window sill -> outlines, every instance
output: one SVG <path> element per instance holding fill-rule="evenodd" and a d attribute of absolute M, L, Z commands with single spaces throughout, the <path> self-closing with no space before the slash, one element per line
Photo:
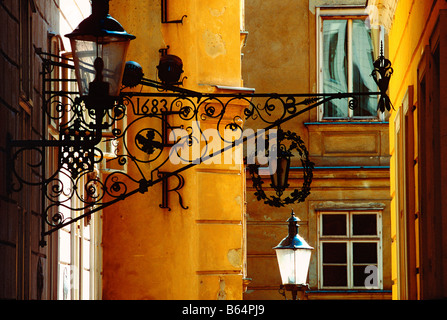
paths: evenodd
<path fill-rule="evenodd" d="M 337 299 L 346 300 L 392 300 L 392 290 L 372 289 L 320 289 L 318 290 L 310 290 L 306 291 L 306 295 L 309 300 L 317 300 L 328 299 L 333 300 Z"/>
<path fill-rule="evenodd" d="M 325 294 L 330 293 L 391 293 L 392 291 L 393 290 L 373 289 L 319 289 L 317 290 L 306 290 L 306 293 L 318 294 L 319 293 Z"/>
<path fill-rule="evenodd" d="M 355 121 L 351 121 L 345 120 L 347 121 L 331 121 L 311 122 L 305 122 L 304 124 L 305 126 L 320 125 L 387 125 L 390 123 L 387 121 L 373 121 L 369 120 L 365 121 L 358 121 L 360 120 Z"/>

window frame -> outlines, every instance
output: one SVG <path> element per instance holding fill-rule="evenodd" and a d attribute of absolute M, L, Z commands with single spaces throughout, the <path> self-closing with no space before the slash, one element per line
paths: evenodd
<path fill-rule="evenodd" d="M 32 42 L 32 27 L 33 23 L 31 15 L 33 11 L 28 0 L 20 0 L 19 5 L 19 17 L 20 21 L 19 28 L 20 38 L 19 42 L 20 66 L 19 72 L 20 82 L 20 98 L 28 104 L 32 105 L 32 95 L 33 87 L 32 89 L 33 77 L 33 62 L 32 55 L 33 53 L 31 44 Z"/>
<path fill-rule="evenodd" d="M 351 19 L 347 21 L 351 21 L 357 18 L 367 19 L 369 15 L 365 7 L 346 6 L 348 7 L 317 7 L 316 10 L 316 65 L 316 76 L 318 92 L 323 92 L 323 65 L 324 67 L 323 58 L 323 20 Z M 317 118 L 318 122 L 326 122 L 343 121 L 347 122 L 355 120 L 356 121 L 385 121 L 385 113 L 377 112 L 376 116 L 355 116 L 354 111 L 347 107 L 348 111 L 348 117 L 324 117 L 324 104 L 318 107 Z M 352 92 L 353 88 L 352 73 L 352 68 L 351 63 L 349 63 L 348 70 L 348 92 Z M 378 47 L 380 42 L 385 43 L 385 34 L 382 26 L 379 26 Z M 352 52 L 348 52 L 348 58 L 352 63 Z M 347 24 L 351 31 L 352 35 L 352 22 Z M 352 39 L 348 39 L 349 43 L 351 43 Z"/>
<path fill-rule="evenodd" d="M 101 298 L 102 282 L 102 253 L 101 242 L 102 218 L 100 214 L 96 213 L 60 229 L 55 234 L 53 248 L 56 257 L 53 261 L 53 267 L 55 271 L 53 287 L 53 298 L 60 300 L 93 300 Z M 60 84 L 56 82 L 54 86 L 47 89 L 77 92 L 77 82 L 71 81 Z M 51 78 L 74 79 L 74 70 L 54 67 L 57 72 L 53 74 Z M 59 139 L 59 121 L 51 120 L 47 126 L 49 138 L 55 140 Z M 54 172 L 59 167 L 58 148 L 49 148 L 53 150 L 49 156 L 49 164 L 53 169 L 47 172 Z M 72 210 L 68 208 L 60 207 L 66 217 L 75 218 L 87 213 L 83 210 Z M 81 208 L 83 204 L 80 199 L 74 197 L 68 200 L 62 194 L 60 202 L 69 201 L 72 208 Z M 63 52 L 59 46 L 56 52 L 51 49 L 51 54 L 61 55 L 63 63 L 72 58 L 71 52 Z M 83 190 L 89 178 L 83 176 L 78 180 L 77 190 Z M 58 177 L 67 185 L 72 184 L 63 172 Z M 59 35 L 52 37 L 50 44 L 52 49 L 56 44 L 55 39 L 60 39 Z M 66 112 L 62 120 L 63 124 L 69 120 L 70 113 Z M 58 97 L 62 99 L 64 105 L 68 104 L 67 97 Z M 74 99 L 77 95 L 71 93 L 70 97 Z M 100 174 L 96 165 L 96 174 Z"/>
<path fill-rule="evenodd" d="M 368 290 L 370 289 L 383 290 L 383 263 L 382 258 L 383 254 L 382 237 L 382 210 L 336 210 L 332 211 L 328 210 L 319 212 L 317 221 L 318 235 L 318 289 L 341 290 Z M 354 269 L 355 265 L 377 265 L 377 286 L 367 288 L 364 286 L 354 286 Z M 372 214 L 376 215 L 376 235 L 353 235 L 353 216 L 357 214 Z M 339 235 L 323 235 L 323 216 L 326 215 L 337 215 L 346 214 L 347 231 L 345 236 Z M 323 281 L 324 277 L 323 267 L 329 265 L 346 265 L 347 282 L 345 286 L 332 286 L 324 285 Z M 375 264 L 359 263 L 354 263 L 354 243 L 377 243 L 377 260 Z M 346 263 L 323 263 L 323 247 L 324 243 L 346 243 Z"/>

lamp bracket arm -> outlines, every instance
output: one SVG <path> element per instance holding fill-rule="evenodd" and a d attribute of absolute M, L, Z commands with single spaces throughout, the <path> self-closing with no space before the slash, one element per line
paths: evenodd
<path fill-rule="evenodd" d="M 183 19 L 187 17 L 187 15 L 183 15 L 181 19 L 179 20 L 168 20 L 168 5 L 167 0 L 161 0 L 161 22 L 165 24 L 166 23 L 179 23 L 183 24 Z"/>

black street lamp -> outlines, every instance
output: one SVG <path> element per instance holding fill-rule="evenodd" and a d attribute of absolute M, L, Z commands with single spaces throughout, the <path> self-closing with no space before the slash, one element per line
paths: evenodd
<path fill-rule="evenodd" d="M 89 96 L 91 97 L 96 96 L 98 102 L 100 97 L 110 96 L 111 97 L 119 97 L 121 84 L 125 64 L 127 51 L 131 40 L 135 39 L 135 36 L 127 33 L 118 21 L 109 15 L 109 0 L 92 0 L 92 14 L 81 22 L 77 28 L 71 33 L 65 36 L 70 39 L 75 67 L 76 77 L 79 85 L 80 95 L 83 97 Z"/>
<path fill-rule="evenodd" d="M 289 234 L 274 248 L 276 252 L 278 262 L 282 281 L 282 286 L 287 290 L 292 292 L 293 301 L 297 299 L 297 292 L 307 287 L 307 277 L 311 255 L 312 248 L 298 233 L 299 226 L 298 223 L 299 219 L 295 215 L 294 211 L 292 209 L 291 216 L 288 220 L 288 228 Z"/>

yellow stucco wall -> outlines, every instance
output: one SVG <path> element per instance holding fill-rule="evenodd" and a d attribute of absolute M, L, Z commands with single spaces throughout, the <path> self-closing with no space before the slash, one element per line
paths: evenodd
<path fill-rule="evenodd" d="M 241 299 L 243 291 L 245 244 L 245 184 L 243 164 L 206 165 L 202 164 L 182 173 L 186 185 L 180 190 L 186 210 L 181 208 L 174 193 L 170 193 L 170 211 L 160 208 L 161 198 L 161 184 L 151 187 L 147 193 L 135 195 L 103 212 L 103 299 Z M 179 56 L 183 61 L 184 88 L 205 92 L 215 92 L 213 85 L 241 87 L 240 20 L 240 0 L 184 1 L 168 1 L 168 19 L 177 20 L 186 14 L 182 24 L 161 24 L 160 1 L 148 1 L 112 0 L 110 4 L 110 13 L 125 27 L 126 31 L 136 36 L 136 40 L 132 41 L 128 54 L 128 60 L 136 61 L 142 65 L 146 78 L 157 80 L 156 69 L 160 55 L 158 50 L 169 46 L 168 53 Z M 228 115 L 228 120 L 240 114 L 245 106 L 234 106 Z M 216 124 L 205 121 L 201 125 L 212 127 Z M 144 167 L 150 173 L 151 164 Z M 168 164 L 169 169 L 177 168 Z"/>
<path fill-rule="evenodd" d="M 402 102 L 409 88 L 412 87 L 414 100 L 413 105 L 418 108 L 418 66 L 424 53 L 424 49 L 429 43 L 439 15 L 439 11 L 447 7 L 444 1 L 423 1 L 399 0 L 389 35 L 389 58 L 392 62 L 394 71 L 389 88 L 390 97 L 395 109 L 391 112 L 389 132 L 391 161 L 391 180 L 390 191 L 392 199 L 391 210 L 392 264 L 393 292 L 393 299 L 407 299 L 410 293 L 406 292 L 406 283 L 402 268 L 408 267 L 401 257 L 405 256 L 406 244 L 399 240 L 399 222 L 399 212 L 397 194 L 398 187 L 402 185 L 402 181 L 398 179 L 397 174 L 398 168 L 405 165 L 396 161 L 397 150 L 396 141 L 396 122 L 402 123 L 400 118 L 396 120 L 398 113 L 402 119 Z M 414 136 L 417 140 L 417 112 L 412 112 L 415 116 L 414 125 L 416 132 Z M 418 188 L 416 184 L 416 199 L 410 199 L 416 201 L 416 211 L 418 211 L 417 196 Z M 418 177 L 417 166 L 414 173 Z M 408 231 L 418 233 L 417 229 Z M 420 250 L 417 243 L 415 250 Z"/>

